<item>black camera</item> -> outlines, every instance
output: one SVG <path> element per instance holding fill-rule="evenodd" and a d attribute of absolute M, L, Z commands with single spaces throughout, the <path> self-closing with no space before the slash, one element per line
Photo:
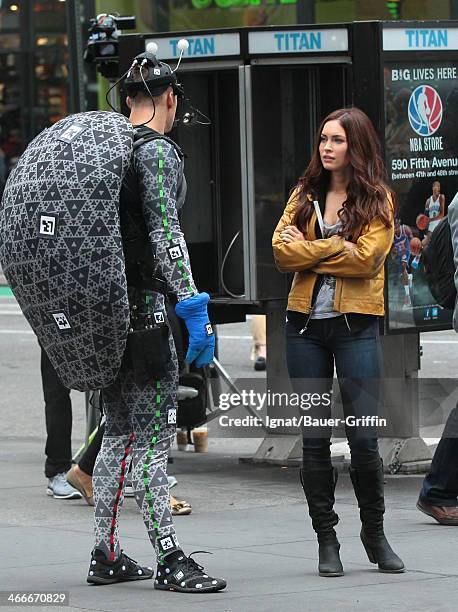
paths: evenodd
<path fill-rule="evenodd" d="M 136 20 L 135 16 L 124 16 L 109 14 L 100 14 L 94 19 L 90 19 L 89 37 L 83 59 L 89 63 L 95 63 L 98 70 L 103 76 L 109 79 L 114 79 L 118 77 L 119 73 L 118 38 L 121 30 L 131 30 L 136 28 Z"/>

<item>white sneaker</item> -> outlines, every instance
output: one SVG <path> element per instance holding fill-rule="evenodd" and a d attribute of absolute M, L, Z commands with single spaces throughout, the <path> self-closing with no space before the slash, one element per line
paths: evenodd
<path fill-rule="evenodd" d="M 78 499 L 82 498 L 81 493 L 69 484 L 66 479 L 66 472 L 58 473 L 55 477 L 48 479 L 47 491 L 47 495 L 57 499 Z"/>
<path fill-rule="evenodd" d="M 177 479 L 173 476 L 167 476 L 168 482 L 169 487 L 170 489 L 177 485 L 178 483 Z"/>
<path fill-rule="evenodd" d="M 133 498 L 135 494 L 134 491 L 131 480 L 130 479 L 126 482 L 124 490 L 124 497 L 127 498 Z"/>

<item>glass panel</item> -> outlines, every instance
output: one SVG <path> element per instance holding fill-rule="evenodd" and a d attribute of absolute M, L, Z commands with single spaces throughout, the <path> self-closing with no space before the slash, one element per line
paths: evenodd
<path fill-rule="evenodd" d="M 369 2 L 365 0 L 315 0 L 315 23 L 329 23 L 350 22 L 355 20 L 400 19 L 447 19 L 451 18 L 450 0 L 405 0 L 373 0 Z"/>
<path fill-rule="evenodd" d="M 272 233 L 281 215 L 289 193 L 303 170 L 310 141 L 309 126 L 309 114 L 305 109 L 309 108 L 309 68 L 293 68 L 272 66 L 253 68 L 252 73 L 254 165 L 255 189 L 256 245 L 257 282 L 258 300 L 286 296 L 286 276 L 279 273 L 274 264 L 271 246 Z"/>
<path fill-rule="evenodd" d="M 41 0 L 33 2 L 32 26 L 35 44 L 34 63 L 34 88 L 33 133 L 35 134 L 64 117 L 69 113 L 68 97 L 69 99 L 68 40 L 66 33 L 66 26 L 65 1 L 55 0 Z"/>
<path fill-rule="evenodd" d="M 164 6 L 165 2 L 157 2 L 158 22 L 162 29 L 164 24 L 169 30 L 198 29 L 269 25 L 285 25 L 297 22 L 297 0 L 175 0 L 168 0 L 169 8 Z M 162 12 L 168 11 L 168 24 L 160 12 L 162 7 Z"/>
<path fill-rule="evenodd" d="M 291 67 L 279 66 L 252 67 L 252 102 L 256 237 L 257 299 L 269 299 L 287 296 L 287 277 L 278 272 L 274 263 L 271 245 L 272 234 L 281 216 L 290 192 L 302 174 L 310 159 L 317 124 L 331 111 L 345 105 L 344 87 L 345 71 L 341 66 L 328 65 Z"/>
<path fill-rule="evenodd" d="M 218 293 L 217 248 L 217 240 L 215 234 L 214 216 L 216 211 L 215 192 L 213 188 L 215 181 L 214 167 L 211 162 L 216 154 L 213 135 L 214 131 L 213 127 L 196 125 L 188 127 L 181 126 L 170 135 L 175 138 L 185 153 L 195 152 L 185 159 L 185 170 L 188 188 L 186 202 L 180 214 L 187 241 L 193 267 L 194 278 L 200 289 L 214 295 Z M 194 105 L 207 115 L 212 115 L 211 104 L 211 93 L 213 89 L 212 74 L 183 74 L 181 80 L 186 92 Z M 180 101 L 177 116 L 181 117 L 188 109 L 183 107 Z"/>
<path fill-rule="evenodd" d="M 20 34 L 6 34 L 4 33 L 0 35 L 0 49 L 18 49 L 20 46 Z"/>
<path fill-rule="evenodd" d="M 96 0 L 95 5 L 95 13 L 89 17 L 94 17 L 101 13 L 118 13 L 122 16 L 132 15 L 136 16 L 136 29 L 125 31 L 125 33 L 140 32 L 148 32 L 159 31 L 163 28 L 158 27 L 157 13 L 168 13 L 168 4 L 169 0 L 155 0 L 151 2 L 143 0 Z"/>
<path fill-rule="evenodd" d="M 21 3 L 20 0 L 14 1 L 13 0 L 9 1 L 8 0 L 1 3 L 0 12 L 0 31 L 6 30 L 19 29 L 20 11 L 20 7 Z"/>
<path fill-rule="evenodd" d="M 68 104 L 68 52 L 60 48 L 53 49 L 37 48 L 35 54 L 35 102 L 34 125 L 34 132 L 37 133 L 67 115 L 69 111 Z"/>
<path fill-rule="evenodd" d="M 0 193 L 3 189 L 4 182 L 10 170 L 16 162 L 24 147 L 25 139 L 22 109 L 22 100 L 20 58 L 19 54 L 0 54 Z"/>
<path fill-rule="evenodd" d="M 57 32 L 61 32 L 65 31 L 66 24 L 65 15 L 65 2 L 57 0 L 44 0 L 40 1 L 34 2 L 33 9 L 33 15 L 32 17 L 34 30 L 36 35 Z"/>
<path fill-rule="evenodd" d="M 185 170 L 188 186 L 187 201 L 180 214 L 193 266 L 194 277 L 200 290 L 209 292 L 214 296 L 240 296 L 244 291 L 243 261 L 242 208 L 240 146 L 240 120 L 238 103 L 234 105 L 234 100 L 238 100 L 238 72 L 233 69 L 220 71 L 184 73 L 179 77 L 192 104 L 211 119 L 212 125 L 193 124 L 188 127 L 181 125 L 172 135 L 188 156 L 185 161 Z M 185 105 L 178 109 L 178 118 L 185 112 L 192 110 Z"/>
<path fill-rule="evenodd" d="M 37 35 L 35 38 L 35 44 L 40 47 L 45 46 L 54 46 L 59 45 L 64 47 L 68 45 L 68 39 L 67 35 L 62 33 L 63 34 L 59 34 Z"/>

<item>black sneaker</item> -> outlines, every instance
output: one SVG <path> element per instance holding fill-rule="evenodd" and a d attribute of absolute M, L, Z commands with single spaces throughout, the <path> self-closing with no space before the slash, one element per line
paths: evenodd
<path fill-rule="evenodd" d="M 154 584 L 154 589 L 176 591 L 188 593 L 211 593 L 219 591 L 225 588 L 227 584 L 224 579 L 216 579 L 209 576 L 204 572 L 204 568 L 191 558 L 191 555 L 208 551 L 196 551 L 187 557 L 184 554 L 173 563 L 169 565 L 165 564 L 157 566 L 156 578 Z"/>
<path fill-rule="evenodd" d="M 108 560 L 102 551 L 96 550 L 92 552 L 90 566 L 87 578 L 87 582 L 93 584 L 111 584 L 119 582 L 151 579 L 154 575 L 153 568 L 140 566 L 137 562 L 129 557 L 121 550 L 121 555 L 117 560 L 113 561 Z"/>

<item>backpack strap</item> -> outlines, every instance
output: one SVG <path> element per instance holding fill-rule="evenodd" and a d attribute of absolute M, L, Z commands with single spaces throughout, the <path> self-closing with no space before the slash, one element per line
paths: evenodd
<path fill-rule="evenodd" d="M 135 135 L 134 136 L 134 143 L 133 147 L 134 151 L 144 144 L 151 141 L 160 139 L 166 141 L 172 145 L 181 160 L 184 158 L 184 154 L 179 146 L 170 138 L 158 132 L 147 129 L 142 129 L 142 127 L 134 128 Z"/>

